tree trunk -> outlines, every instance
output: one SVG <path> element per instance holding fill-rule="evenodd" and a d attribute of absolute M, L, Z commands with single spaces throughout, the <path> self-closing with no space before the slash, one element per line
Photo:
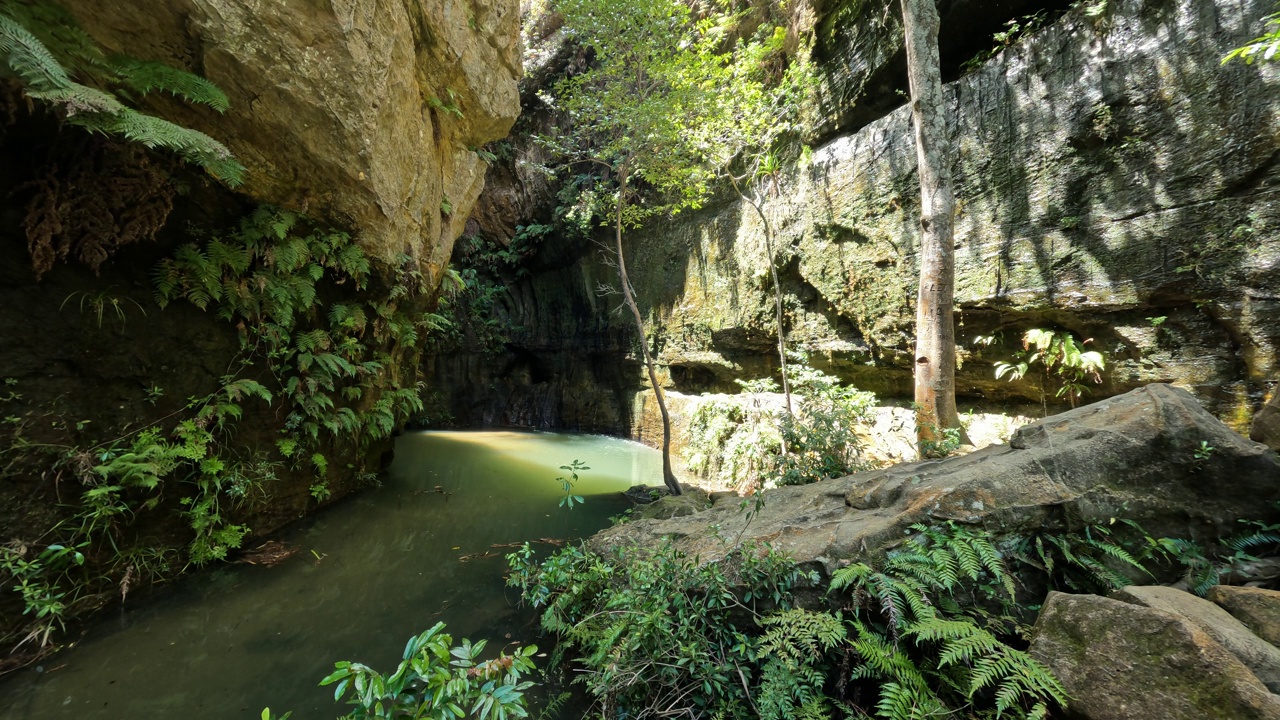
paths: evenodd
<path fill-rule="evenodd" d="M 780 281 L 777 269 L 773 246 L 772 228 L 762 208 L 763 201 L 748 197 L 739 185 L 736 177 L 729 173 L 730 179 L 741 200 L 751 206 L 760 218 L 764 234 L 768 259 L 774 285 L 774 294 L 781 379 L 786 411 L 789 418 L 793 415 L 792 401 L 787 371 L 786 342 L 784 328 L 784 317 Z M 781 438 L 781 452 L 784 457 L 788 454 L 785 433 Z"/>
<path fill-rule="evenodd" d="M 648 347 L 643 318 L 632 293 L 624 259 L 622 239 L 623 231 L 623 210 L 627 188 L 626 166 L 619 172 L 620 184 L 616 213 L 616 247 L 619 275 L 625 302 L 632 312 L 639 338 L 639 342 L 647 371 L 661 414 L 663 430 L 663 481 L 672 495 L 682 495 L 680 486 L 673 473 L 670 456 L 671 426 L 663 390 L 657 378 L 654 362 Z"/>
<path fill-rule="evenodd" d="M 922 197 L 921 214 L 922 233 L 919 256 L 920 273 L 917 312 L 917 341 L 914 368 L 917 435 L 922 453 L 942 438 L 942 428 L 957 428 L 964 435 L 955 405 L 954 266 L 953 236 L 954 198 L 949 163 L 950 155 L 944 113 L 938 50 L 939 17 L 933 0 L 902 0 L 911 103 Z"/>

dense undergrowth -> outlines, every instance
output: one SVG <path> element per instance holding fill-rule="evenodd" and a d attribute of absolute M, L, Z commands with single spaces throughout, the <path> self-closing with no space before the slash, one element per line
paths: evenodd
<path fill-rule="evenodd" d="M 805 484 L 869 468 L 870 464 L 863 456 L 865 441 L 858 431 L 869 423 L 876 400 L 874 394 L 841 384 L 838 379 L 803 364 L 802 356 L 786 367 L 790 388 L 797 397 L 796 412 L 786 412 L 779 402 L 778 385 L 771 380 L 738 381 L 744 391 L 734 395 L 704 396 L 691 407 L 685 453 L 690 469 L 723 485 L 750 492 L 765 486 Z"/>
<path fill-rule="evenodd" d="M 1183 582 L 1202 593 L 1223 574 L 1280 547 L 1280 528 L 1253 523 L 1210 553 L 1189 541 L 1151 538 L 1134 523 L 1117 521 L 1070 532 L 997 537 L 982 529 L 953 523 L 913 526 L 901 544 L 879 559 L 849 563 L 826 578 L 804 571 L 770 546 L 726 546 L 723 558 L 707 561 L 687 555 L 669 543 L 657 548 L 584 546 L 566 548 L 540 562 L 528 546 L 509 556 L 510 582 L 541 615 L 543 629 L 560 640 L 559 652 L 593 701 L 592 717 L 824 718 L 871 717 L 901 720 L 943 716 L 1043 718 L 1067 701 L 1063 689 L 1047 670 L 1024 652 L 1040 602 L 1049 590 L 1103 593 L 1152 577 L 1183 573 Z"/>

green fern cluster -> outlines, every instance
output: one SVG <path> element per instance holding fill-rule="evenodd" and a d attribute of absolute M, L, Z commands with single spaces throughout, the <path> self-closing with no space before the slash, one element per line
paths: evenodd
<path fill-rule="evenodd" d="M 1078 532 L 1064 533 L 1040 533 L 1013 540 L 1007 554 L 1027 570 L 1042 573 L 1051 588 L 1078 593 L 1106 593 L 1134 583 L 1130 576 L 1151 575 L 1143 563 L 1153 559 L 1157 546 L 1135 522 L 1118 519 L 1120 534 L 1115 526 L 1091 525 Z"/>
<path fill-rule="evenodd" d="M 789 720 L 800 717 L 829 718 L 830 704 L 823 691 L 828 677 L 822 661 L 831 651 L 845 642 L 847 633 L 843 620 L 837 615 L 792 608 L 759 619 L 758 624 L 768 630 L 756 640 L 755 660 L 761 662 L 759 690 L 754 704 L 762 720 Z"/>
<path fill-rule="evenodd" d="M 92 38 L 80 28 L 70 14 L 55 5 L 7 0 L 0 4 L 0 54 L 4 65 L 23 85 L 27 96 L 62 110 L 67 122 L 92 132 L 119 136 L 147 147 L 168 149 L 233 187 L 242 182 L 244 169 L 225 146 L 203 133 L 133 109 L 127 102 L 152 92 L 166 92 L 193 103 L 207 106 L 220 113 L 228 110 L 228 97 L 209 80 L 161 63 L 120 56 L 107 56 Z"/>
<path fill-rule="evenodd" d="M 1161 538 L 1152 542 L 1164 559 L 1175 561 L 1183 566 L 1183 581 L 1197 594 L 1203 596 L 1214 586 L 1220 583 L 1224 577 L 1259 560 L 1259 555 L 1274 555 L 1280 548 L 1280 525 L 1242 519 L 1238 521 L 1248 526 L 1246 531 L 1218 541 L 1216 551 L 1207 551 L 1200 544 L 1190 540 L 1177 538 Z"/>
<path fill-rule="evenodd" d="M 568 548 L 537 564 L 528 548 L 509 557 L 512 582 L 533 606 L 544 608 L 543 626 L 581 650 L 582 678 L 605 715 L 673 712 L 684 707 L 696 716 L 784 719 L 846 716 L 920 720 L 960 712 L 973 717 L 1044 718 L 1050 709 L 1065 702 L 1065 692 L 1046 669 L 999 637 L 1008 626 L 981 606 L 996 598 L 1011 603 L 1015 586 L 1003 558 L 986 533 L 950 523 L 930 527 L 916 526 L 911 538 L 878 566 L 858 562 L 834 573 L 828 592 L 839 611 L 793 608 L 791 591 L 805 576 L 788 563 L 773 560 L 746 578 L 725 568 L 737 558 L 752 557 L 748 548 L 719 563 L 700 563 L 667 545 L 653 553 L 617 547 L 599 553 L 581 548 Z"/>
<path fill-rule="evenodd" d="M 1213 578 L 1262 551 L 1280 549 L 1280 526 L 1252 523 L 1211 557 L 1189 542 L 1151 538 L 1135 523 L 1119 519 L 1073 532 L 1047 532 L 995 539 L 988 531 L 951 522 L 912 526 L 904 542 L 881 559 L 851 564 L 832 573 L 825 607 L 809 599 L 809 609 L 795 607 L 792 593 L 807 577 L 776 556 L 742 576 L 733 566 L 756 556 L 751 548 L 739 549 L 720 562 L 703 563 L 666 545 L 656 551 L 630 547 L 564 549 L 539 564 L 528 547 L 508 557 L 512 571 L 509 580 L 532 606 L 543 609 L 543 627 L 566 641 L 562 648 L 580 651 L 575 670 L 605 717 L 685 714 L 691 717 L 784 719 L 848 717 L 917 720 L 947 716 L 1041 720 L 1068 702 L 1064 689 L 1046 668 L 1019 649 L 1029 636 L 1028 617 L 1041 593 L 1053 588 L 1102 593 L 1127 584 L 1152 562 L 1177 558 L 1190 568 L 1210 568 Z"/>
<path fill-rule="evenodd" d="M 880 690 L 875 715 L 890 720 L 931 717 L 961 703 L 993 707 L 996 716 L 1043 718 L 1052 706 L 1066 703 L 1065 692 L 1048 671 L 1025 654 L 1001 641 L 990 629 L 1009 629 L 1003 617 L 993 618 L 983 605 L 994 599 L 1013 603 L 1016 588 L 1002 556 L 986 533 L 950 523 L 928 527 L 920 525 L 902 549 L 889 554 L 880 570 L 859 562 L 833 573 L 831 591 L 848 591 L 855 609 L 853 646 L 861 663 L 852 671 L 855 679 L 876 681 Z"/>
<path fill-rule="evenodd" d="M 292 409 L 286 420 L 291 457 L 302 457 L 293 449 L 299 441 L 319 448 L 321 440 L 350 442 L 362 448 L 391 434 L 402 419 L 423 409 L 419 384 L 404 381 L 391 369 L 405 366 L 405 355 L 416 353 L 425 335 L 449 325 L 445 316 L 419 310 L 425 287 L 421 275 L 406 257 L 384 296 L 366 293 L 371 265 L 361 249 L 344 232 L 309 229 L 297 214 L 263 207 L 245 219 L 236 231 L 202 245 L 185 245 L 156 269 L 156 287 L 161 306 L 181 298 L 202 309 L 215 308 L 219 317 L 240 326 L 247 361 L 264 358 Z M 347 286 L 365 300 L 326 304 L 322 296 L 327 286 Z"/>

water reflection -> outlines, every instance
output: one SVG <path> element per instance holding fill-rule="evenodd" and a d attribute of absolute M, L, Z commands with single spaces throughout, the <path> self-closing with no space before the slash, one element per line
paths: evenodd
<path fill-rule="evenodd" d="M 502 579 L 506 549 L 492 546 L 543 538 L 581 537 L 607 525 L 607 519 L 627 507 L 619 491 L 633 484 L 661 482 L 661 455 L 638 444 L 604 437 L 504 432 L 430 432 L 406 435 L 397 442 L 395 460 L 382 487 L 306 521 L 283 539 L 301 546 L 301 552 L 277 568 L 230 566 L 201 573 L 146 604 L 94 629 L 82 645 L 49 660 L 50 672 L 22 671 L 0 683 L 0 720 L 122 719 L 154 714 L 193 720 L 255 717 L 263 707 L 294 710 L 295 718 L 334 717 L 342 711 L 317 684 L 338 659 L 360 660 L 385 670 L 397 663 L 406 638 L 443 619 L 455 637 L 489 638 L 494 647 L 524 635 L 526 617 L 516 611 Z M 571 511 L 559 508 L 561 467 L 578 458 L 590 465 L 574 491 L 588 500 Z"/>

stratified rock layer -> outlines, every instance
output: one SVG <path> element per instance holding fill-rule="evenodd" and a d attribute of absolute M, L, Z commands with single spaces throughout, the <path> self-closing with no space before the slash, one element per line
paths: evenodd
<path fill-rule="evenodd" d="M 1062 683 L 1070 699 L 1066 715 L 1084 720 L 1255 720 L 1280 718 L 1280 697 L 1269 692 L 1247 667 L 1194 623 L 1175 614 L 1096 596 L 1051 593 L 1035 626 L 1030 654 L 1049 668 Z"/>
<path fill-rule="evenodd" d="M 1202 0 L 1113 0 L 1097 18 L 1079 7 L 946 87 L 957 188 L 957 327 L 961 358 L 957 386 L 963 401 L 1055 398 L 1057 382 L 1034 371 L 1018 383 L 995 379 L 992 365 L 1012 358 L 1026 329 L 1041 327 L 1070 330 L 1106 357 L 1101 386 L 1089 385 L 1090 397 L 1113 395 L 1152 381 L 1178 382 L 1243 431 L 1280 369 L 1280 109 L 1280 65 L 1220 65 L 1223 54 L 1263 32 L 1271 0 L 1219 3 Z M 919 191 L 908 109 L 904 107 L 814 149 L 808 163 L 787 175 L 765 209 L 775 228 L 790 340 L 810 351 L 812 363 L 879 394 L 910 397 L 917 259 Z M 651 319 L 652 339 L 670 387 L 686 392 L 737 390 L 732 380 L 766 376 L 776 371 L 772 286 L 760 224 L 752 210 L 722 196 L 702 210 L 654 222 L 626 238 L 632 280 Z M 481 388 L 494 384 L 504 395 L 484 400 L 474 393 L 458 400 L 456 416 L 509 417 L 518 425 L 525 392 L 540 392 L 539 405 L 583 418 L 584 386 L 556 384 L 557 370 L 582 353 L 562 342 L 628 351 L 622 318 L 610 319 L 615 304 L 594 296 L 600 284 L 616 284 L 615 271 L 587 246 L 579 263 L 537 268 L 511 292 L 513 365 L 546 367 L 547 385 L 508 393 L 499 365 L 488 370 Z M 873 39 L 890 37 L 869 17 L 859 28 L 836 30 L 860 36 L 861 59 L 841 66 L 856 74 L 878 74 L 898 46 L 878 47 Z M 586 314 L 548 318 L 560 306 Z M 635 419 L 623 416 L 611 425 L 624 428 Z M 855 82 L 848 93 L 868 92 Z M 630 403 L 611 403 L 624 414 Z"/>
<path fill-rule="evenodd" d="M 601 532 L 593 542 L 656 544 L 669 535 L 680 549 L 705 558 L 718 556 L 728 549 L 720 537 L 770 542 L 802 563 L 827 572 L 852 559 L 880 552 L 898 543 L 912 523 L 950 520 L 979 524 L 995 534 L 1044 529 L 1077 529 L 1089 523 L 1106 523 L 1119 516 L 1137 521 L 1153 536 L 1220 537 L 1237 529 L 1236 519 L 1266 513 L 1280 493 L 1280 457 L 1265 447 L 1242 438 L 1206 412 L 1187 391 L 1164 385 L 1153 385 L 1021 427 L 1006 446 L 992 446 L 961 457 L 902 465 L 803 486 L 766 491 L 763 508 L 749 518 L 735 498 L 721 500 L 704 513 L 658 521 L 635 521 Z M 1217 448 L 1208 460 L 1197 460 L 1193 455 L 1203 441 Z"/>
<path fill-rule="evenodd" d="M 1260 0 L 1227 6 L 1196 1 L 1109 2 L 1105 21 L 1075 11 L 946 88 L 958 207 L 956 243 L 960 394 L 998 398 L 1016 392 L 1038 399 L 1039 377 L 1015 385 L 994 378 L 991 362 L 1010 359 L 1026 329 L 1057 324 L 1093 341 L 1108 360 L 1103 395 L 1152 381 L 1178 381 L 1208 399 L 1246 381 L 1257 391 L 1280 370 L 1280 138 L 1280 107 L 1274 101 L 1280 76 L 1272 66 L 1220 65 L 1222 53 L 1256 35 L 1273 4 Z M 795 172 L 767 208 L 778 235 L 794 341 L 832 354 L 844 373 L 877 389 L 906 390 L 910 380 L 918 258 L 919 189 L 908 107 L 814 150 L 809 167 Z M 751 369 L 738 356 L 767 354 L 772 342 L 771 292 L 762 233 L 752 210 L 732 203 L 633 235 L 634 282 L 661 326 L 661 358 L 673 367 L 697 368 L 728 380 Z"/>
<path fill-rule="evenodd" d="M 483 183 L 486 165 L 473 150 L 484 143 L 505 136 L 519 112 L 518 3 L 508 0 L 455 3 L 438 0 L 341 0 L 325 4 L 299 0 L 69 0 L 65 3 L 85 28 L 110 51 L 169 62 L 206 76 L 229 94 L 232 108 L 223 116 L 164 102 L 163 115 L 223 140 L 248 169 L 243 190 L 255 198 L 337 221 L 357 231 L 366 251 L 398 267 L 401 254 L 415 258 L 431 280 L 438 280 Z"/>

